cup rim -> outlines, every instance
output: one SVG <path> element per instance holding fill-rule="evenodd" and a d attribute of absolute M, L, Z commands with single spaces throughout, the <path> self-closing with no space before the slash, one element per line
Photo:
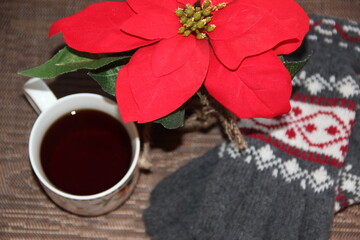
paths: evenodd
<path fill-rule="evenodd" d="M 129 133 L 128 127 L 124 125 L 128 125 L 131 130 L 134 136 L 130 140 L 134 149 L 133 150 L 133 155 L 131 164 L 128 170 L 124 176 L 114 185 L 110 188 L 101 192 L 95 194 L 87 195 L 77 195 L 65 192 L 57 188 L 48 180 L 47 180 L 36 166 L 34 152 L 33 141 L 34 129 L 36 129 L 38 124 L 40 123 L 48 111 L 58 104 L 62 104 L 62 102 L 66 101 L 70 98 L 79 97 L 88 97 L 97 98 L 117 107 L 116 103 L 112 100 L 103 96 L 97 94 L 89 93 L 77 93 L 75 94 L 68 95 L 57 100 L 55 104 L 47 109 L 39 115 L 34 124 L 31 131 L 29 141 L 29 156 L 32 169 L 35 173 L 41 184 L 56 194 L 61 196 L 65 198 L 76 200 L 91 200 L 101 198 L 108 195 L 112 193 L 126 183 L 131 177 L 131 176 L 135 171 L 137 167 L 138 162 L 140 153 L 140 139 L 138 131 L 134 122 L 124 123 L 120 115 L 116 118 L 125 128 L 128 133 Z M 90 107 L 86 109 L 92 109 Z M 112 114 L 106 113 L 110 115 Z"/>

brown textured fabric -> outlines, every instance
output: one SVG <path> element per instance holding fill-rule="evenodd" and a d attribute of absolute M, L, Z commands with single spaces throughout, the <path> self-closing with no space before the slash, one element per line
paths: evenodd
<path fill-rule="evenodd" d="M 37 0 L 26 1 L 20 0 L 0 1 L 0 162 L 0 239 L 69 239 L 73 240 L 84 239 L 148 239 L 141 218 L 142 212 L 148 205 L 149 194 L 154 186 L 163 178 L 191 159 L 200 155 L 223 140 L 218 128 L 205 132 L 182 133 L 177 131 L 166 131 L 159 127 L 153 129 L 154 140 L 151 153 L 156 169 L 151 173 L 142 173 L 134 193 L 122 207 L 105 216 L 89 218 L 79 217 L 68 213 L 58 208 L 46 196 L 39 185 L 30 167 L 28 156 L 28 138 L 33 124 L 36 118 L 36 114 L 25 99 L 22 92 L 22 85 L 28 78 L 17 75 L 17 71 L 39 65 L 50 58 L 63 44 L 61 36 L 56 36 L 49 40 L 47 36 L 48 27 L 56 20 L 75 13 L 94 1 L 81 1 L 59 0 L 55 1 Z M 298 0 L 307 12 L 335 16 L 360 21 L 360 0 Z M 82 72 L 69 74 L 47 81 L 55 93 L 59 97 L 78 92 L 93 92 L 103 94 L 97 84 Z M 335 217 L 330 240 L 345 240 L 360 239 L 360 206 L 353 206 Z"/>

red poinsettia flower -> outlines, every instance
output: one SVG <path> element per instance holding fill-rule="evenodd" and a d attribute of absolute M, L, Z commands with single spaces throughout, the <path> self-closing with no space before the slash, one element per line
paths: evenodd
<path fill-rule="evenodd" d="M 290 111 L 291 78 L 289 73 L 277 56 L 278 55 L 291 53 L 299 47 L 308 29 L 309 19 L 301 7 L 293 0 L 209 0 L 198 3 L 194 0 L 129 0 L 125 2 L 104 2 L 91 5 L 79 13 L 55 22 L 50 29 L 50 36 L 62 32 L 66 43 L 75 50 L 93 53 L 107 53 L 120 52 L 137 49 L 128 64 L 119 71 L 116 87 L 116 96 L 120 111 L 125 121 L 149 122 L 165 116 L 176 110 L 198 91 L 203 84 L 211 95 L 240 118 L 264 117 L 269 118 Z"/>

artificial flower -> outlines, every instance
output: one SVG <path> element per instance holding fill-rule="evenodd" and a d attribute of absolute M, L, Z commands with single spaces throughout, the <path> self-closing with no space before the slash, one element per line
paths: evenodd
<path fill-rule="evenodd" d="M 226 108 L 240 118 L 264 117 L 270 118 L 290 111 L 291 76 L 277 55 L 289 54 L 299 47 L 308 29 L 309 20 L 303 9 L 293 0 L 203 0 L 199 2 L 192 0 L 129 0 L 125 2 L 104 2 L 93 4 L 77 14 L 62 19 L 54 23 L 50 29 L 50 36 L 61 32 L 67 45 L 79 51 L 94 53 L 113 53 L 137 49 L 129 62 L 119 72 L 116 85 L 116 96 L 120 111 L 124 121 L 148 122 L 164 117 L 180 107 L 204 85 L 208 92 L 212 96 Z"/>

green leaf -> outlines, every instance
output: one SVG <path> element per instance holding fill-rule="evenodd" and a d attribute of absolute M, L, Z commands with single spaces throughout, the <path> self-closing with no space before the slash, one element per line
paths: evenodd
<path fill-rule="evenodd" d="M 68 72 L 72 72 L 81 69 L 97 69 L 109 64 L 110 63 L 124 59 L 128 60 L 129 56 L 124 55 L 112 54 L 96 54 L 81 52 L 77 51 L 66 46 L 56 54 L 49 60 L 43 64 L 37 67 L 23 71 L 19 72 L 20 74 L 31 77 L 48 78 L 52 78 L 57 76 Z"/>
<path fill-rule="evenodd" d="M 289 61 L 284 58 L 284 56 L 279 56 L 280 59 L 283 63 L 290 73 L 291 77 L 294 77 L 304 66 L 308 61 L 310 59 L 311 55 L 310 55 L 305 58 L 305 59 L 298 61 Z"/>
<path fill-rule="evenodd" d="M 115 88 L 117 76 L 119 71 L 124 65 L 117 65 L 114 63 L 105 67 L 88 73 L 88 75 L 92 77 L 101 87 L 104 91 L 114 96 L 115 96 Z"/>
<path fill-rule="evenodd" d="M 158 123 L 159 123 L 164 127 L 168 129 L 175 129 L 183 126 L 184 124 L 185 113 L 185 109 L 181 108 L 179 108 L 179 109 L 168 115 L 162 118 L 155 121 L 153 122 Z"/>

